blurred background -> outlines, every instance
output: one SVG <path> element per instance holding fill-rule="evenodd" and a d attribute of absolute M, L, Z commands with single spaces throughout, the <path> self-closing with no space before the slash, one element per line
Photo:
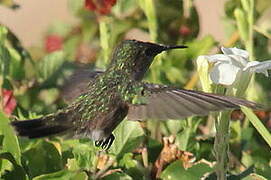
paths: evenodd
<path fill-rule="evenodd" d="M 270 69 L 271 60 L 271 1 L 261 0 L 91 0 L 0 0 L 0 172 L 1 179 L 14 180 L 21 176 L 23 180 L 32 179 L 36 180 L 49 179 L 110 179 L 186 179 L 197 180 L 208 174 L 209 179 L 215 179 L 215 172 L 236 180 L 246 176 L 246 180 L 266 180 L 271 178 L 271 156 L 270 152 L 271 140 L 271 89 L 271 78 L 252 71 L 245 71 L 243 65 L 238 64 L 239 72 L 244 76 L 236 76 L 233 84 L 228 86 L 212 83 L 208 74 L 214 66 L 208 62 L 201 66 L 197 66 L 197 58 L 202 55 L 222 53 L 220 47 L 237 47 L 248 51 L 250 57 L 241 62 L 256 60 L 262 63 L 266 69 Z M 144 80 L 154 83 L 170 85 L 181 88 L 200 90 L 248 99 L 267 106 L 267 108 L 252 112 L 247 116 L 240 110 L 221 114 L 211 113 L 207 116 L 198 116 L 177 120 L 137 122 L 123 121 L 114 132 L 116 139 L 109 151 L 102 151 L 88 139 L 77 139 L 67 140 L 61 137 L 52 137 L 33 140 L 17 137 L 9 122 L 16 118 L 20 120 L 33 119 L 49 114 L 69 105 L 82 89 L 74 88 L 76 83 L 85 78 L 82 84 L 87 85 L 89 81 L 89 72 L 97 68 L 104 69 L 109 64 L 112 51 L 120 41 L 130 38 L 166 44 L 185 44 L 190 48 L 162 53 L 156 57 Z M 219 125 L 228 121 L 222 131 L 216 130 Z M 227 120 L 216 120 L 223 117 Z"/>
<path fill-rule="evenodd" d="M 20 4 L 20 8 L 15 11 L 8 9 L 4 7 L 0 6 L 0 23 L 7 25 L 20 39 L 24 45 L 28 47 L 31 46 L 36 45 L 41 43 L 44 37 L 44 33 L 47 32 L 48 27 L 57 21 L 74 24 L 79 21 L 70 13 L 68 5 L 67 0 L 45 0 L 21 0 L 17 2 Z M 224 15 L 223 7 L 226 0 L 212 1 L 208 1 L 196 0 L 194 2 L 199 14 L 200 18 L 200 32 L 199 36 L 200 38 L 208 34 L 214 36 L 217 40 L 221 41 L 225 41 L 226 37 L 224 36 L 223 25 L 222 19 Z"/>

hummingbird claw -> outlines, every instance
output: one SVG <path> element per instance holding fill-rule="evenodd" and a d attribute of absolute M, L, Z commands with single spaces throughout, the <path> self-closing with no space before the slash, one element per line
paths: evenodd
<path fill-rule="evenodd" d="M 103 141 L 104 140 L 98 140 L 100 141 L 95 141 L 95 146 L 98 147 L 102 145 Z"/>
<path fill-rule="evenodd" d="M 113 134 L 110 135 L 110 136 L 103 140 L 95 141 L 95 145 L 96 147 L 100 147 L 101 145 L 102 149 L 108 150 L 111 146 L 115 138 Z"/>
<path fill-rule="evenodd" d="M 113 143 L 113 142 L 115 139 L 114 135 L 112 134 L 106 139 L 107 143 L 107 148 L 105 149 L 109 149 Z"/>

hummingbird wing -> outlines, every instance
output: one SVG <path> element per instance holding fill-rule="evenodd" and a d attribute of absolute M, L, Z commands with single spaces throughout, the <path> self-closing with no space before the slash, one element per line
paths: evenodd
<path fill-rule="evenodd" d="M 260 107 L 255 103 L 237 98 L 226 96 L 219 95 L 197 91 L 173 88 L 166 86 L 154 84 L 144 84 L 144 92 L 147 104 L 137 105 L 130 105 L 127 117 L 130 120 L 136 120 L 155 119 L 159 120 L 176 119 L 180 119 L 188 117 L 194 115 L 206 115 L 212 111 L 219 111 L 229 109 L 239 109 L 241 105 L 249 107 L 254 109 Z"/>
<path fill-rule="evenodd" d="M 86 92 L 87 90 L 88 84 L 92 81 L 99 75 L 103 73 L 105 71 L 99 70 L 91 71 L 88 69 L 81 69 L 83 68 L 76 70 L 66 81 L 61 89 L 63 99 L 67 102 L 72 102 L 80 95 Z"/>

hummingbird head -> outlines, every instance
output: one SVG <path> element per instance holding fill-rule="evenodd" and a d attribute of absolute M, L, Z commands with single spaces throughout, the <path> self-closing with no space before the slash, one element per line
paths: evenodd
<path fill-rule="evenodd" d="M 145 42 L 134 40 L 123 40 L 116 48 L 113 54 L 113 59 L 111 63 L 111 66 L 122 71 L 125 71 L 130 74 L 133 79 L 137 80 L 141 80 L 144 76 L 144 75 L 149 68 L 155 56 L 160 53 L 171 49 L 183 48 L 187 48 L 187 46 L 173 46 L 157 44 L 153 43 Z"/>

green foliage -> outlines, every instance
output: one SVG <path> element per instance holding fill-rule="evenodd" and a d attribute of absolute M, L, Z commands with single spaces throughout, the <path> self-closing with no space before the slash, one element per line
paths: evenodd
<path fill-rule="evenodd" d="M 63 169 L 65 170 L 63 170 L 53 173 L 41 175 L 34 178 L 32 179 L 35 180 L 65 180 L 69 179 L 69 180 L 73 179 L 80 180 L 86 180 L 87 178 L 87 177 L 86 173 L 82 172 L 78 172 L 74 171 L 75 172 L 70 171 Z"/>
<path fill-rule="evenodd" d="M 4 179 L 15 179 L 19 177 L 20 177 L 20 179 L 24 180 L 28 179 L 27 175 L 23 167 L 18 164 L 11 153 L 7 152 L 0 154 L 1 166 L 2 166 L 1 169 L 2 171 L 5 170 L 5 172 L 1 172 L 2 176 L 0 176 Z M 6 162 L 8 161 L 12 164 L 13 168 L 14 169 L 10 169 L 12 170 L 5 169 L 5 164 L 7 164 L 4 160 L 8 160 Z"/>
<path fill-rule="evenodd" d="M 209 173 L 212 171 L 212 167 L 211 169 L 207 164 L 201 163 L 196 164 L 193 166 L 187 169 L 184 168 L 181 162 L 182 161 L 177 161 L 175 162 L 174 162 L 165 169 L 162 174 L 161 177 L 166 180 L 173 179 L 184 179 L 197 180 L 201 178 L 204 174 Z"/>
<path fill-rule="evenodd" d="M 47 81 L 47 83 L 51 82 L 52 84 L 56 78 L 56 74 L 60 68 L 63 64 L 65 59 L 64 54 L 62 51 L 59 51 L 51 53 L 43 58 L 38 65 L 38 69 L 40 81 L 41 82 L 45 83 L 43 82 Z"/>
<path fill-rule="evenodd" d="M 62 160 L 60 154 L 56 148 L 52 143 L 44 141 L 39 141 L 39 142 L 35 144 L 32 148 L 23 152 L 23 161 L 24 166 L 27 171 L 29 176 L 34 177 L 38 175 L 44 174 L 57 171 L 63 168 L 62 165 Z M 43 160 L 48 159 L 45 161 Z"/>
<path fill-rule="evenodd" d="M 71 13 L 79 19 L 78 24 L 72 25 L 59 22 L 51 26 L 45 36 L 57 35 L 61 40 L 60 48 L 53 52 L 49 51 L 46 47 L 24 48 L 16 36 L 5 26 L 0 24 L 0 164 L 0 179 L 28 179 L 41 180 L 76 179 L 80 180 L 93 179 L 153 179 L 157 176 L 163 179 L 199 179 L 210 174 L 209 179 L 213 177 L 215 169 L 214 164 L 213 148 L 215 131 L 213 118 L 217 114 L 212 114 L 207 117 L 193 117 L 177 121 L 153 122 L 144 123 L 124 121 L 113 132 L 116 138 L 111 148 L 107 152 L 96 147 L 90 139 L 64 139 L 56 137 L 32 140 L 17 137 L 10 125 L 10 121 L 15 118 L 4 113 L 2 88 L 10 90 L 14 93 L 17 105 L 12 114 L 20 119 L 32 119 L 57 110 L 68 105 L 62 100 L 63 86 L 71 73 L 82 68 L 78 63 L 87 63 L 86 68 L 104 68 L 109 64 L 112 51 L 119 42 L 132 34 L 133 38 L 167 44 L 184 44 L 190 47 L 184 51 L 173 51 L 161 54 L 155 60 L 146 79 L 147 81 L 183 87 L 212 91 L 213 87 L 203 80 L 202 89 L 198 82 L 195 59 L 199 56 L 213 52 L 215 46 L 222 46 L 212 35 L 198 38 L 200 18 L 192 1 L 169 0 L 122 0 L 118 0 L 108 15 L 102 15 L 97 11 L 89 11 L 84 6 L 85 0 L 68 0 L 68 6 Z M 229 150 L 231 167 L 228 171 L 229 179 L 243 178 L 248 179 L 270 179 L 271 175 L 270 158 L 270 133 L 250 109 L 242 108 L 249 120 L 232 121 L 230 125 Z M 235 31 L 241 36 L 227 46 L 243 46 L 253 55 L 253 59 L 263 58 L 270 59 L 270 52 L 267 45 L 270 44 L 271 30 L 267 12 L 271 9 L 270 1 L 259 0 L 257 1 L 231 0 L 226 2 L 225 7 L 227 28 L 225 33 L 233 36 Z M 270 105 L 270 83 L 266 83 L 268 79 L 262 76 L 255 79 L 255 87 L 260 87 L 258 92 L 262 97 L 258 103 Z M 0 1 L 0 5 L 8 7 L 16 6 L 11 0 Z M 167 144 L 162 137 L 172 135 L 173 141 Z M 206 66 L 201 72 L 208 75 L 209 70 Z"/>
<path fill-rule="evenodd" d="M 143 131 L 142 129 L 137 122 L 124 121 L 117 127 L 115 131 L 116 135 L 116 139 L 110 151 L 111 152 L 119 158 L 121 158 L 125 153 L 130 152 L 140 145 L 141 142 L 143 138 Z"/>
<path fill-rule="evenodd" d="M 0 120 L 1 118 L 0 125 L 0 132 L 3 136 L 3 138 L 1 152 L 7 152 L 11 153 L 14 158 L 18 164 L 21 164 L 21 153 L 20 148 L 18 142 L 18 140 L 12 128 L 9 123 L 10 123 L 10 120 L 6 117 L 5 116 L 1 111 L 0 113 Z"/>

